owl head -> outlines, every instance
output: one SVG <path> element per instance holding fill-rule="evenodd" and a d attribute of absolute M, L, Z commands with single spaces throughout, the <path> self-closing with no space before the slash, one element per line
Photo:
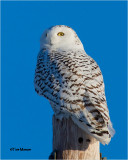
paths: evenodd
<path fill-rule="evenodd" d="M 77 35 L 73 29 L 67 26 L 63 25 L 56 25 L 58 26 L 54 26 L 44 31 L 44 32 L 41 37 L 40 42 L 40 49 L 46 48 L 49 47 L 47 48 L 60 49 L 65 49 L 63 50 L 70 49 L 83 49 L 83 46 L 80 40 Z"/>

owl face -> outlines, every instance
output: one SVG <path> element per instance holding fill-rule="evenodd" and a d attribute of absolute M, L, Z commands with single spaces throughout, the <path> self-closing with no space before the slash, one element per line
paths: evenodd
<path fill-rule="evenodd" d="M 46 47 L 51 48 L 62 49 L 79 48 L 83 47 L 83 46 L 80 40 L 74 30 L 73 31 L 70 27 L 62 25 L 56 25 L 58 26 L 51 27 L 51 28 L 46 30 L 41 37 L 40 41 L 40 45 L 41 49 Z"/>

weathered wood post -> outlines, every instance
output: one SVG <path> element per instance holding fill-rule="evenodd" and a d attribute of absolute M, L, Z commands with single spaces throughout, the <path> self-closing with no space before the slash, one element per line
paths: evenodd
<path fill-rule="evenodd" d="M 84 132 L 78 127 L 75 125 L 71 118 L 67 119 L 62 119 L 62 121 L 59 120 L 54 117 L 56 116 L 53 116 L 53 151 L 57 150 L 56 151 L 56 159 L 62 159 L 70 160 L 68 159 L 79 160 L 83 160 L 81 159 L 88 160 L 100 160 L 99 143 L 97 140 Z"/>

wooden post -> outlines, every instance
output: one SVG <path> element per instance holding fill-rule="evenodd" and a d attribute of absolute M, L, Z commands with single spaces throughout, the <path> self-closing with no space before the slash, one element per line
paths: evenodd
<path fill-rule="evenodd" d="M 88 160 L 100 160 L 99 143 L 96 139 L 82 131 L 80 128 L 75 125 L 71 118 L 67 119 L 64 119 L 63 117 L 62 121 L 59 120 L 54 117 L 56 116 L 53 116 L 53 151 L 57 150 L 56 151 L 56 159 L 63 159 L 70 160 L 68 159 L 79 160 L 83 160 L 81 159 Z"/>

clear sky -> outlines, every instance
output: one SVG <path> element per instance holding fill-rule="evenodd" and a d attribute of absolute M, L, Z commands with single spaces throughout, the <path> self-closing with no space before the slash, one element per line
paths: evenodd
<path fill-rule="evenodd" d="M 2 158 L 8 158 L 13 159 L 24 158 L 39 159 L 48 157 L 52 150 L 52 118 L 53 112 L 49 103 L 45 98 L 38 96 L 34 89 L 34 75 L 37 55 L 39 51 L 39 40 L 41 35 L 44 30 L 54 25 L 68 25 L 74 29 L 83 43 L 87 53 L 96 60 L 100 67 L 104 77 L 106 96 L 112 122 L 116 132 L 109 145 L 101 145 L 100 149 L 103 155 L 109 159 L 126 159 L 127 126 L 126 125 L 127 118 L 126 95 L 126 17 L 126 2 L 71 2 L 29 2 L 2 2 L 2 73 L 2 105 L 1 109 L 2 115 Z M 13 148 L 32 148 L 30 152 L 9 151 Z"/>

